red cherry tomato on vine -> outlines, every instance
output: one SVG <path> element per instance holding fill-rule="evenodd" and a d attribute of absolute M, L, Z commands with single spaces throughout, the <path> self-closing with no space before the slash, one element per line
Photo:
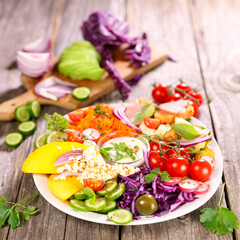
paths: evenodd
<path fill-rule="evenodd" d="M 167 101 L 168 102 L 173 101 L 177 101 L 181 99 L 182 99 L 182 95 L 180 95 L 180 94 L 176 92 L 174 93 L 170 96 L 168 96 Z"/>
<path fill-rule="evenodd" d="M 190 165 L 187 159 L 183 157 L 181 157 L 173 156 L 169 158 L 166 165 L 166 169 L 170 176 L 173 177 L 184 177 L 188 175 L 189 171 Z"/>
<path fill-rule="evenodd" d="M 194 109 L 194 113 L 193 116 L 196 117 L 198 116 L 198 108 L 199 108 L 197 104 L 195 104 L 197 103 L 191 100 L 188 101 L 190 105 L 192 105 Z"/>
<path fill-rule="evenodd" d="M 168 96 L 168 94 L 169 86 L 164 84 L 160 84 L 154 88 L 152 92 L 152 96 L 155 101 L 159 103 L 167 102 L 166 101 L 166 100 Z"/>
<path fill-rule="evenodd" d="M 195 92 L 191 90 L 192 91 L 187 92 L 188 96 L 189 95 L 196 100 L 196 103 L 199 107 L 201 105 L 203 101 L 203 97 L 202 96 L 199 92 Z M 194 101 L 192 99 L 187 97 L 187 99 Z"/>
<path fill-rule="evenodd" d="M 179 152 L 179 156 L 185 158 L 189 159 L 188 158 L 190 157 L 190 153 L 185 153 L 188 151 L 186 150 L 182 151 L 180 147 Z M 167 154 L 169 157 L 174 156 L 178 156 L 178 152 L 174 149 L 169 149 L 167 152 Z"/>
<path fill-rule="evenodd" d="M 165 142 L 161 142 L 157 143 L 158 142 L 151 141 L 150 144 L 150 151 L 159 151 L 160 153 L 160 145 L 161 143 L 165 144 Z M 161 145 L 161 153 L 162 153 L 168 149 L 169 149 L 167 146 Z"/>
<path fill-rule="evenodd" d="M 160 119 L 148 118 L 144 118 L 144 124 L 149 128 L 153 129 L 157 129 L 160 124 L 161 124 L 161 120 Z"/>
<path fill-rule="evenodd" d="M 158 153 L 154 152 L 150 152 L 149 157 L 149 163 L 151 168 L 153 168 L 157 167 L 161 170 L 159 171 L 166 171 L 167 155 L 168 154 L 164 154 L 163 156 L 160 156 Z"/>
<path fill-rule="evenodd" d="M 175 92 L 178 93 L 183 97 L 185 96 L 185 94 L 177 90 L 178 89 L 183 90 L 181 91 L 187 92 L 191 90 L 191 87 L 185 83 L 180 83 L 177 85 L 176 86 L 177 89 L 175 89 Z"/>
<path fill-rule="evenodd" d="M 94 179 L 83 179 L 83 182 L 85 187 L 89 187 L 93 189 L 91 190 L 97 191 L 102 189 L 104 185 L 104 180 Z"/>
<path fill-rule="evenodd" d="M 207 181 L 210 177 L 212 172 L 212 168 L 209 162 L 205 160 L 200 159 L 192 163 L 190 169 L 190 174 L 193 179 L 199 181 L 203 182 Z"/>

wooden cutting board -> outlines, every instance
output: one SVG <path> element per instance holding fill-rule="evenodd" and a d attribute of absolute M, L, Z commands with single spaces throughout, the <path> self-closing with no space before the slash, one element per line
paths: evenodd
<path fill-rule="evenodd" d="M 66 109 L 72 110 L 90 105 L 91 103 L 113 91 L 115 87 L 113 80 L 106 74 L 98 81 L 82 80 L 78 80 L 74 81 L 69 78 L 62 75 L 58 72 L 56 67 L 53 67 L 53 69 L 44 75 L 42 79 L 29 77 L 23 74 L 21 76 L 21 81 L 26 88 L 28 88 L 26 92 L 14 98 L 4 102 L 0 104 L 0 121 L 9 121 L 14 119 L 14 112 L 15 108 L 21 105 L 25 105 L 28 101 L 37 100 L 39 101 L 41 105 L 52 105 L 59 106 Z M 83 101 L 78 101 L 73 98 L 71 94 L 65 96 L 56 101 L 46 99 L 36 95 L 34 92 L 34 88 L 37 83 L 43 79 L 52 75 L 66 81 L 75 83 L 80 86 L 84 86 L 90 88 L 91 92 L 90 96 L 87 100 Z M 115 55 L 116 60 L 114 62 L 116 68 L 124 80 L 127 81 L 131 80 L 134 76 L 138 74 L 142 74 L 156 67 L 162 63 L 167 59 L 167 55 L 164 50 L 152 47 L 151 50 L 152 50 L 151 59 L 147 65 L 137 69 L 134 66 L 130 65 L 128 59 L 123 57 L 122 51 L 118 51 Z M 58 57 L 56 57 L 53 64 L 56 65 L 58 61 Z"/>

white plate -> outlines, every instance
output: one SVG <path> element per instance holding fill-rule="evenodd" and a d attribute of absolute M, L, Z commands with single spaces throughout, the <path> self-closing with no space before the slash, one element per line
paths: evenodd
<path fill-rule="evenodd" d="M 213 141 L 209 144 L 213 149 L 215 153 L 215 165 L 211 177 L 209 181 L 210 187 L 207 193 L 198 196 L 199 198 L 193 201 L 185 204 L 181 206 L 174 211 L 170 212 L 166 215 L 159 217 L 143 217 L 139 220 L 135 220 L 127 225 L 138 225 L 149 224 L 167 221 L 182 216 L 191 212 L 197 209 L 207 202 L 215 193 L 221 181 L 222 174 L 223 168 L 223 162 L 221 153 L 218 145 L 215 139 L 213 137 Z M 49 191 L 48 186 L 48 175 L 42 174 L 33 174 L 33 178 L 37 188 L 41 194 L 48 202 L 61 211 L 77 218 L 93 222 L 104 224 L 113 225 L 117 225 L 112 222 L 107 220 L 107 216 L 104 214 L 100 214 L 92 212 L 84 212 L 76 211 L 69 206 L 67 201 L 63 201 L 57 198 Z M 192 117 L 192 123 L 206 127 L 198 120 Z"/>

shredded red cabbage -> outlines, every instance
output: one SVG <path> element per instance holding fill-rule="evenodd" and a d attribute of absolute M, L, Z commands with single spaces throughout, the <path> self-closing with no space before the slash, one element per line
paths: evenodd
<path fill-rule="evenodd" d="M 126 209 L 131 211 L 135 219 L 139 219 L 139 215 L 135 207 L 136 201 L 139 196 L 147 194 L 150 194 L 154 196 L 158 204 L 158 210 L 153 215 L 159 217 L 164 215 L 174 210 L 178 207 L 186 203 L 192 201 L 196 198 L 193 193 L 184 193 L 179 189 L 178 185 L 170 186 L 164 185 L 160 177 L 156 177 L 152 183 L 148 184 L 144 181 L 146 175 L 149 174 L 152 169 L 147 167 L 141 167 L 139 172 L 129 176 L 125 176 L 119 175 L 119 180 L 126 185 L 126 190 L 123 194 L 119 200 L 117 207 Z"/>
<path fill-rule="evenodd" d="M 96 48 L 101 55 L 103 60 L 103 65 L 108 73 L 113 79 L 115 84 L 124 98 L 128 98 L 131 91 L 131 87 L 122 79 L 120 75 L 115 68 L 113 61 L 113 57 L 109 47 L 114 46 L 119 46 L 125 43 L 130 44 L 130 49 L 126 50 L 125 54 L 130 56 L 130 62 L 134 64 L 137 68 L 146 65 L 150 59 L 151 55 L 151 50 L 148 44 L 147 37 L 144 32 L 140 37 L 132 37 L 128 36 L 129 28 L 126 22 L 120 20 L 110 13 L 108 12 L 101 12 L 97 11 L 93 12 L 81 26 L 82 33 L 84 38 L 92 43 Z M 141 79 L 138 77 L 132 81 L 137 82 Z"/>

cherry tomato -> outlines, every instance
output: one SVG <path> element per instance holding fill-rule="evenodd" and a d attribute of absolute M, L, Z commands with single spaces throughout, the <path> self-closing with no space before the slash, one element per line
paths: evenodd
<path fill-rule="evenodd" d="M 166 142 L 161 142 L 157 143 L 153 141 L 151 141 L 150 144 L 150 151 L 159 151 L 160 153 L 160 145 L 161 143 L 165 143 Z M 162 153 L 168 149 L 169 149 L 167 146 L 161 145 L 161 153 Z"/>
<path fill-rule="evenodd" d="M 199 159 L 201 160 L 194 161 L 191 165 L 190 170 L 190 174 L 193 179 L 199 181 L 203 182 L 207 181 L 210 177 L 211 176 L 212 168 L 209 162 L 205 160 Z"/>
<path fill-rule="evenodd" d="M 188 91 L 187 94 L 188 94 L 195 99 L 198 106 L 200 106 L 202 104 L 203 100 L 203 98 L 201 94 L 197 92 L 195 92 L 191 90 L 192 91 Z M 187 99 L 192 100 L 191 98 L 187 98 Z"/>
<path fill-rule="evenodd" d="M 188 175 L 189 171 L 190 165 L 187 159 L 183 157 L 173 156 L 169 158 L 166 165 L 166 169 L 170 176 L 173 177 L 184 177 Z"/>
<path fill-rule="evenodd" d="M 68 133 L 67 140 L 69 142 L 74 142 L 83 143 L 84 141 L 82 139 L 83 135 L 82 132 L 78 131 L 71 131 Z"/>
<path fill-rule="evenodd" d="M 174 93 L 170 96 L 168 96 L 167 101 L 168 102 L 173 101 L 177 101 L 181 99 L 182 99 L 182 95 L 180 95 L 180 94 L 176 92 L 177 93 Z"/>
<path fill-rule="evenodd" d="M 164 154 L 163 156 L 160 156 L 158 153 L 154 152 L 150 152 L 149 157 L 149 163 L 151 168 L 153 168 L 157 167 L 161 170 L 159 171 L 166 171 L 167 155 L 168 154 Z"/>
<path fill-rule="evenodd" d="M 160 119 L 148 118 L 144 118 L 144 124 L 149 128 L 153 129 L 157 129 L 160 124 L 161 124 L 161 120 Z"/>
<path fill-rule="evenodd" d="M 180 148 L 179 151 L 179 156 L 184 157 L 182 158 L 187 158 L 187 160 L 190 156 L 190 154 L 185 152 L 187 152 L 187 150 L 185 150 L 182 148 Z M 167 152 L 167 154 L 169 157 L 174 156 L 178 156 L 178 152 L 174 149 L 169 149 Z M 183 150 L 185 151 L 182 151 Z"/>
<path fill-rule="evenodd" d="M 155 101 L 159 103 L 167 102 L 166 101 L 166 100 L 168 96 L 168 94 L 169 86 L 164 84 L 160 84 L 154 88 L 152 92 L 152 96 Z"/>
<path fill-rule="evenodd" d="M 79 122 L 84 116 L 85 114 L 83 110 L 79 109 L 75 110 L 77 111 L 68 114 L 69 117 L 71 121 L 75 122 Z"/>
<path fill-rule="evenodd" d="M 196 104 L 197 103 L 191 100 L 189 100 L 188 103 L 194 107 L 194 112 L 193 116 L 196 117 L 198 116 L 198 105 Z"/>
<path fill-rule="evenodd" d="M 85 187 L 89 187 L 93 189 L 91 190 L 97 191 L 102 189 L 104 185 L 104 180 L 94 179 L 83 179 L 83 182 Z"/>
<path fill-rule="evenodd" d="M 185 94 L 177 90 L 178 89 L 179 89 L 185 92 L 185 93 L 191 90 L 191 87 L 185 83 L 180 83 L 177 85 L 176 86 L 177 89 L 175 89 L 175 92 L 178 93 L 183 97 L 185 96 Z"/>

